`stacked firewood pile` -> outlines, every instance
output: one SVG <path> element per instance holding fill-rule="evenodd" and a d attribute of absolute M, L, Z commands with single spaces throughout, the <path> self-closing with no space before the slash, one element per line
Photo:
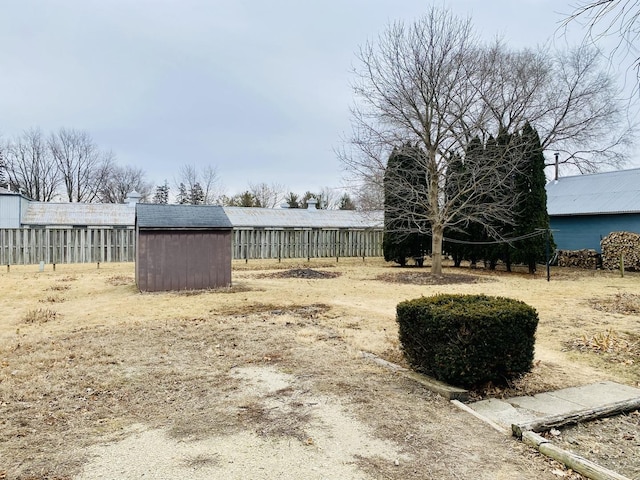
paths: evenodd
<path fill-rule="evenodd" d="M 601 244 L 603 268 L 610 269 L 620 269 L 621 257 L 623 260 L 625 270 L 632 271 L 640 271 L 640 234 L 631 232 L 612 232 L 601 240 Z"/>
<path fill-rule="evenodd" d="M 596 269 L 600 264 L 600 255 L 596 250 L 590 249 L 584 249 L 580 250 L 557 250 L 558 260 L 558 266 L 563 267 L 572 267 L 590 269 Z"/>

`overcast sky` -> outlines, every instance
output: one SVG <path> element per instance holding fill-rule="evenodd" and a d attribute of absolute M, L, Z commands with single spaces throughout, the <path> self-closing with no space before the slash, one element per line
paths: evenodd
<path fill-rule="evenodd" d="M 114 150 L 119 164 L 141 167 L 153 183 L 172 182 L 181 164 L 216 165 L 229 195 L 246 189 L 249 182 L 278 182 L 297 192 L 342 186 L 343 171 L 334 153 L 350 130 L 349 107 L 353 101 L 350 72 L 358 46 L 377 36 L 394 19 L 409 21 L 425 13 L 428 3 L 419 0 L 0 0 L 0 134 L 5 140 L 31 127 L 40 127 L 46 134 L 63 127 L 87 130 L 101 148 Z M 448 0 L 442 4 L 458 16 L 470 16 L 477 30 L 488 40 L 500 36 L 512 47 L 534 47 L 550 39 L 575 2 L 559 0 Z"/>

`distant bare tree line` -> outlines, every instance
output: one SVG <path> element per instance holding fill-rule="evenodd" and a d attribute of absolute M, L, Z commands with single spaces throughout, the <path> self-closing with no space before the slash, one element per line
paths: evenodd
<path fill-rule="evenodd" d="M 275 208 L 285 204 L 291 208 L 306 208 L 308 199 L 314 198 L 318 200 L 318 208 L 351 209 L 356 206 L 347 194 L 328 187 L 298 195 L 289 191 L 287 187 L 280 183 L 250 182 L 245 191 L 232 195 L 227 195 L 217 168 L 208 164 L 201 166 L 186 164 L 180 166 L 171 184 L 167 180 L 161 185 L 153 186 L 143 169 L 129 165 L 123 166 L 117 164 L 113 151 L 101 149 L 87 131 L 62 128 L 56 132 L 47 135 L 39 128 L 32 128 L 13 138 L 0 143 L 0 186 L 23 194 L 33 200 L 42 202 L 61 201 L 93 203 L 124 203 L 129 193 L 135 191 L 140 194 L 142 202 L 237 206 Z"/>
<path fill-rule="evenodd" d="M 356 209 L 356 204 L 347 193 L 330 187 L 324 187 L 316 192 L 307 191 L 301 195 L 292 192 L 283 184 L 276 182 L 269 183 L 263 182 L 255 183 L 250 181 L 246 190 L 232 195 L 228 195 L 221 181 L 217 168 L 210 166 L 199 168 L 194 165 L 182 165 L 173 183 L 177 193 L 172 197 L 169 182 L 157 186 L 152 202 L 165 204 L 173 202 L 180 204 L 214 204 L 226 206 L 267 208 L 276 208 L 284 206 L 288 208 L 307 208 L 309 199 L 316 199 L 316 208 L 325 209 L 338 209 L 351 210 Z"/>
<path fill-rule="evenodd" d="M 89 134 L 82 130 L 62 128 L 56 132 L 46 135 L 38 128 L 32 128 L 9 140 L 0 144 L 0 185 L 8 186 L 10 190 L 17 191 L 34 200 L 47 202 L 56 200 L 91 203 L 95 202 L 120 203 L 134 190 L 141 194 L 144 199 L 148 198 L 153 188 L 151 183 L 146 180 L 144 171 L 133 167 L 116 165 L 114 152 L 100 149 Z"/>

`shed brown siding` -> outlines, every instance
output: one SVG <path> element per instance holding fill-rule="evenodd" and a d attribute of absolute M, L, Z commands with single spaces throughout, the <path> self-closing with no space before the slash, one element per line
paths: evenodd
<path fill-rule="evenodd" d="M 218 288 L 231 285 L 231 257 L 232 253 L 231 242 L 232 238 L 231 230 L 149 230 L 139 229 L 136 257 L 136 279 L 138 287 L 141 291 L 161 291 Z"/>

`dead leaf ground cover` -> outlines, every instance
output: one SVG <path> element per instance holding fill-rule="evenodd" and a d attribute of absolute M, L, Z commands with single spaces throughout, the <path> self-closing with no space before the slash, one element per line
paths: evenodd
<path fill-rule="evenodd" d="M 549 283 L 543 276 L 447 269 L 445 274 L 471 276 L 479 281 L 428 284 L 411 281 L 389 281 L 385 276 L 404 273 L 375 259 L 344 261 L 328 262 L 241 262 L 234 264 L 234 287 L 218 291 L 142 294 L 136 290 L 131 264 L 57 265 L 57 271 L 37 272 L 37 266 L 14 267 L 0 274 L 0 423 L 0 474 L 16 479 L 91 478 L 96 445 L 115 445 L 155 431 L 166 445 L 174 441 L 192 446 L 171 466 L 194 480 L 226 471 L 227 478 L 246 478 L 269 463 L 281 447 L 289 469 L 297 458 L 306 478 L 319 478 L 335 469 L 333 478 L 555 478 L 559 467 L 511 439 L 507 440 L 410 381 L 361 359 L 359 351 L 368 351 L 394 362 L 402 362 L 394 318 L 395 305 L 402 300 L 438 293 L 482 293 L 518 298 L 535 307 L 540 315 L 534 372 L 511 387 L 514 392 L 532 393 L 605 379 L 636 385 L 640 374 L 638 362 L 613 362 L 594 349 L 567 348 L 568 343 L 609 331 L 621 336 L 640 331 L 638 314 L 594 309 L 591 302 L 640 291 L 640 275 L 557 270 Z M 253 455 L 243 459 L 245 471 L 232 471 L 225 452 L 201 443 L 215 437 L 219 449 L 226 439 L 238 449 L 250 435 Z M 281 387 L 257 394 L 240 372 L 276 373 L 289 379 Z M 273 274 L 302 268 L 339 274 L 326 279 Z M 378 445 L 379 449 L 331 450 L 332 438 L 344 438 L 346 444 Z M 505 389 L 489 389 L 484 394 L 504 395 Z M 355 439 L 346 434 L 353 431 L 360 432 Z"/>

